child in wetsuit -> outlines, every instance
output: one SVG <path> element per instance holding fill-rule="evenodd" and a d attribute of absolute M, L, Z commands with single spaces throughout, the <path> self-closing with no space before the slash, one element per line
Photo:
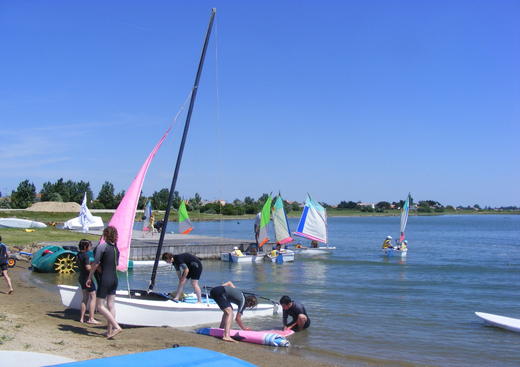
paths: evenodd
<path fill-rule="evenodd" d="M 89 312 L 89 318 L 87 323 L 92 324 L 100 324 L 94 317 L 96 302 L 96 286 L 92 281 L 89 287 L 86 284 L 91 267 L 90 262 L 90 257 L 88 252 L 91 248 L 91 241 L 83 238 L 79 243 L 79 249 L 80 251 L 77 256 L 79 271 L 79 282 L 82 290 L 83 298 L 81 303 L 80 316 L 80 323 L 84 323 L 84 318 L 88 306 Z"/>

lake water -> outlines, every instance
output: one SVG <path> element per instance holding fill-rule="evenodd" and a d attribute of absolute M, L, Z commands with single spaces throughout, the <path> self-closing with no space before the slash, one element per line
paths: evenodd
<path fill-rule="evenodd" d="M 205 261 L 201 284 L 212 286 L 231 279 L 238 287 L 278 300 L 284 293 L 304 303 L 313 323 L 308 330 L 291 337 L 292 347 L 287 350 L 275 350 L 280 353 L 291 353 L 350 366 L 402 365 L 419 366 L 520 366 L 520 334 L 486 326 L 473 313 L 479 311 L 520 318 L 520 216 L 496 215 L 470 216 L 410 216 L 407 231 L 409 250 L 407 259 L 385 258 L 380 255 L 380 245 L 387 235 L 398 236 L 399 217 L 329 217 L 329 243 L 337 247 L 336 252 L 328 256 L 311 258 L 297 257 L 295 262 L 278 265 L 269 263 L 249 264 L 232 264 L 219 261 Z M 245 239 L 252 238 L 252 220 L 215 222 L 196 222 L 194 233 Z M 156 291 L 172 291 L 178 281 L 173 271 L 161 270 L 158 275 Z M 148 287 L 149 271 L 134 272 L 128 274 L 131 286 L 137 288 Z M 265 329 L 281 326 L 281 316 L 246 322 L 254 328 Z M 297 219 L 289 219 L 290 225 L 294 229 Z"/>

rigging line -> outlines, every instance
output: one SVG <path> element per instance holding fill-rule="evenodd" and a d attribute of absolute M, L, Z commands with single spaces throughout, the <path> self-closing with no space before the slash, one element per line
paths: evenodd
<path fill-rule="evenodd" d="M 223 148 L 222 139 L 222 135 L 220 127 L 221 123 L 220 116 L 220 100 L 219 77 L 219 20 L 216 18 L 215 27 L 215 37 L 214 35 L 215 43 L 215 76 L 216 110 L 216 126 L 215 126 L 218 145 L 217 160 L 218 171 L 217 178 L 217 188 L 219 204 L 219 229 L 220 237 L 223 238 L 223 215 L 222 210 L 223 208 L 219 201 L 223 199 L 222 179 L 223 165 L 222 152 Z"/>

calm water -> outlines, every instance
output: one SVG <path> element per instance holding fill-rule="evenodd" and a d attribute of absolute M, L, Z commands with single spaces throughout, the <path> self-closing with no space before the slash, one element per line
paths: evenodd
<path fill-rule="evenodd" d="M 399 217 L 329 218 L 329 241 L 339 249 L 333 255 L 316 258 L 297 257 L 295 262 L 278 265 L 269 263 L 251 264 L 231 264 L 218 261 L 205 261 L 201 284 L 211 286 L 230 279 L 240 287 L 276 299 L 285 293 L 304 303 L 312 320 L 311 329 L 294 336 L 291 350 L 276 352 L 301 354 L 311 357 L 355 366 L 396 365 L 406 361 L 413 365 L 456 366 L 520 366 L 520 334 L 485 326 L 474 314 L 475 310 L 520 318 L 520 216 L 460 216 L 410 217 L 408 224 L 409 253 L 406 260 L 383 258 L 378 251 L 385 235 L 398 236 Z M 194 233 L 241 238 L 252 238 L 252 221 L 197 222 Z M 157 290 L 170 291 L 176 286 L 176 274 L 163 270 L 158 277 Z M 255 328 L 267 329 L 281 326 L 281 316 L 247 322 Z M 147 287 L 149 272 L 133 272 L 128 275 L 132 287 Z M 289 220 L 293 228 L 297 220 Z"/>

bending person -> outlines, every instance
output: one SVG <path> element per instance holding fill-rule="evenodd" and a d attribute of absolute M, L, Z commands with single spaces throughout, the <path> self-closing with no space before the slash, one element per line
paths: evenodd
<path fill-rule="evenodd" d="M 118 237 L 118 233 L 116 228 L 112 226 L 107 226 L 102 233 L 106 243 L 98 245 L 95 249 L 95 259 L 91 267 L 86 285 L 89 288 L 92 284 L 92 276 L 97 269 L 100 273 L 100 280 L 96 294 L 97 298 L 97 309 L 103 315 L 107 321 L 107 338 L 112 338 L 123 330 L 116 321 L 115 298 L 116 290 L 118 285 L 118 281 L 116 269 L 119 258 L 119 252 L 116 245 Z"/>
<path fill-rule="evenodd" d="M 310 319 L 307 314 L 305 308 L 301 303 L 294 301 L 288 296 L 284 294 L 279 301 L 283 310 L 283 321 L 284 331 L 291 329 L 296 332 L 306 329 L 310 326 Z M 287 322 L 288 316 L 292 316 L 292 321 L 289 323 Z"/>
<path fill-rule="evenodd" d="M 192 286 L 196 294 L 199 303 L 202 303 L 201 294 L 201 290 L 198 283 L 203 269 L 201 261 L 195 256 L 189 253 L 183 253 L 176 255 L 167 252 L 162 254 L 162 259 L 168 263 L 173 264 L 177 272 L 179 280 L 174 301 L 178 301 L 182 295 L 185 283 L 187 279 L 191 279 Z"/>
<path fill-rule="evenodd" d="M 230 303 L 234 303 L 238 307 L 235 320 L 242 330 L 251 330 L 250 328 L 246 328 L 241 319 L 243 312 L 245 308 L 254 308 L 257 304 L 257 298 L 253 295 L 249 295 L 247 296 L 230 281 L 229 281 L 219 286 L 212 288 L 210 292 L 210 297 L 213 298 L 223 312 L 220 328 L 224 329 L 223 341 L 236 342 L 230 335 L 231 326 L 233 318 L 233 309 Z"/>

